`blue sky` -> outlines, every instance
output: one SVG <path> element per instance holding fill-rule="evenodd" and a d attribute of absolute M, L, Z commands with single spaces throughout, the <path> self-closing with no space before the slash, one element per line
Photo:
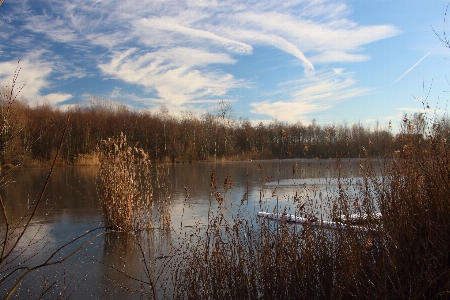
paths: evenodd
<path fill-rule="evenodd" d="M 5 0 L 0 7 L 0 83 L 4 86 L 10 85 L 19 59 L 21 70 L 18 81 L 27 83 L 21 94 L 32 104 L 48 103 L 65 109 L 76 103 L 88 103 L 92 96 L 120 102 L 133 109 L 157 111 L 164 105 L 173 116 L 189 112 L 200 115 L 210 110 L 223 100 L 230 101 L 237 114 L 254 122 L 277 120 L 292 123 L 299 121 L 306 125 L 315 119 L 318 124 L 347 123 L 360 123 L 372 126 L 378 121 L 381 126 L 399 123 L 403 114 L 423 111 L 422 99 L 426 99 L 432 110 L 445 111 L 450 89 L 448 80 L 450 49 L 444 47 L 433 31 L 443 35 L 446 1 L 400 0 L 300 0 L 158 1 L 117 1 L 73 0 L 45 1 Z"/>

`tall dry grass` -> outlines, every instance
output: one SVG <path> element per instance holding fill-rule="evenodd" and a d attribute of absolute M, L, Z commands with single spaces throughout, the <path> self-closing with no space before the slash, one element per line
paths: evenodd
<path fill-rule="evenodd" d="M 448 141 L 450 131 L 442 120 L 428 119 L 423 114 L 404 119 L 402 130 L 397 139 L 401 141 L 396 152 L 383 160 L 372 160 L 368 155 L 360 161 L 358 178 L 349 178 L 342 168 L 340 160 L 336 160 L 337 177 L 331 182 L 337 189 L 327 189 L 325 193 L 297 194 L 291 198 L 296 209 L 294 214 L 317 220 L 323 218 L 318 208 L 324 209 L 330 219 L 340 220 L 341 225 L 333 229 L 306 223 L 300 226 L 256 217 L 254 212 L 249 212 L 246 205 L 247 195 L 243 197 L 237 211 L 233 209 L 234 217 L 230 219 L 227 191 L 233 188 L 232 179 L 227 175 L 222 186 L 216 173 L 211 174 L 211 207 L 207 225 L 198 224 L 175 246 L 171 244 L 170 256 L 164 256 L 164 267 L 159 269 L 149 260 L 143 262 L 147 271 L 144 281 L 153 290 L 145 297 L 154 298 L 195 299 L 445 299 L 450 297 L 450 151 Z M 133 185 L 135 181 L 147 180 L 149 190 L 151 173 L 134 174 L 136 166 L 143 166 L 137 151 L 125 146 L 124 136 L 104 142 L 108 161 L 102 168 L 110 176 L 104 187 L 110 187 L 104 195 L 109 202 L 105 209 L 105 222 L 109 228 L 120 229 L 146 227 L 135 221 L 135 216 L 146 219 L 150 214 L 149 202 L 136 202 L 129 191 L 143 190 Z M 154 182 L 152 191 L 167 202 L 158 204 L 157 216 L 168 216 L 159 218 L 162 226 L 170 226 L 170 198 L 166 181 L 159 179 Z M 349 220 L 352 213 L 366 217 L 357 225 Z M 157 167 L 158 178 L 165 177 L 163 167 Z M 286 211 L 277 205 L 277 212 Z M 142 257 L 149 258 L 141 248 Z M 117 194 L 110 192 L 117 186 Z M 146 203 L 146 211 L 140 203 Z M 134 211 L 145 212 L 142 216 Z M 376 216 L 381 211 L 382 219 Z M 381 168 L 381 175 L 375 171 Z"/>
<path fill-rule="evenodd" d="M 152 166 L 147 154 L 142 148 L 128 146 L 125 134 L 121 133 L 118 137 L 111 138 L 101 141 L 98 147 L 97 154 L 99 162 L 98 194 L 103 212 L 103 220 L 107 229 L 117 230 L 129 232 L 155 228 L 155 221 L 159 221 L 160 228 L 170 228 L 170 204 L 169 183 L 165 168 L 162 164 L 156 166 L 156 176 L 153 176 Z"/>
<path fill-rule="evenodd" d="M 126 136 L 122 133 L 117 137 L 111 138 L 101 141 L 97 151 L 100 164 L 98 184 L 98 193 L 103 213 L 103 220 L 107 229 L 126 231 L 132 231 L 146 229 L 153 227 L 154 220 L 153 219 L 153 187 L 151 181 L 151 164 L 146 153 L 140 148 L 127 146 Z"/>
<path fill-rule="evenodd" d="M 387 294 L 392 295 L 398 298 L 402 297 L 419 298 L 425 299 L 450 297 L 450 152 L 448 141 L 450 131 L 446 127 L 444 122 L 434 119 L 430 121 L 426 115 L 421 114 L 413 117 L 404 119 L 401 146 L 392 159 L 390 169 L 384 174 L 389 187 L 379 196 L 379 205 L 383 214 L 383 248 L 381 260 L 382 266 L 376 269 L 380 282 L 385 284 Z"/>
<path fill-rule="evenodd" d="M 184 265 L 173 271 L 177 280 L 173 288 L 173 297 L 179 299 L 445 299 L 450 297 L 450 151 L 448 141 L 450 131 L 439 120 L 426 120 L 422 114 L 411 118 L 405 118 L 398 151 L 391 157 L 385 157 L 382 176 L 377 176 L 373 163 L 368 157 L 359 164 L 361 178 L 355 182 L 343 177 L 336 178 L 338 190 L 327 195 L 333 199 L 330 209 L 330 216 L 344 219 L 355 213 L 367 216 L 360 228 L 349 222 L 336 229 L 293 225 L 261 219 L 255 225 L 248 217 L 243 205 L 233 221 L 228 221 L 222 207 L 228 202 L 222 197 L 215 197 L 220 208 L 210 216 L 207 228 L 188 238 L 186 249 L 180 259 Z M 306 211 L 311 212 L 316 200 L 298 204 L 296 213 L 300 215 Z M 374 215 L 380 211 L 384 217 L 380 220 Z M 338 159 L 337 165 L 338 171 L 341 167 Z M 220 195 L 217 190 L 213 195 Z"/>
<path fill-rule="evenodd" d="M 211 215 L 206 232 L 193 236 L 191 241 L 187 243 L 186 255 L 182 257 L 185 264 L 179 271 L 177 284 L 175 288 L 175 298 L 181 299 L 340 299 L 357 293 L 354 278 L 365 276 L 363 265 L 371 261 L 365 258 L 371 253 L 367 248 L 367 240 L 371 234 L 367 231 L 358 231 L 351 228 L 333 230 L 322 228 L 313 228 L 309 223 L 301 227 L 282 222 L 275 224 L 270 220 L 260 219 L 257 225 L 250 221 L 243 207 L 243 211 L 231 222 L 227 222 L 222 210 L 216 215 Z M 224 200 L 220 198 L 219 205 L 223 205 Z"/>

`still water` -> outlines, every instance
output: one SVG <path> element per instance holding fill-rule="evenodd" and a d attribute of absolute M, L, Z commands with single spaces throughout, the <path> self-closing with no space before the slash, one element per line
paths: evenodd
<path fill-rule="evenodd" d="M 138 291 L 144 289 L 146 278 L 145 259 L 155 261 L 159 268 L 164 268 L 165 261 L 192 231 L 207 226 L 209 213 L 217 210 L 218 205 L 210 185 L 212 172 L 216 176 L 218 189 L 225 201 L 224 217 L 231 222 L 239 212 L 245 211 L 245 217 L 255 221 L 257 211 L 286 211 L 292 214 L 296 213 L 296 206 L 309 201 L 308 212 L 312 215 L 325 219 L 336 190 L 338 177 L 344 177 L 351 181 L 360 179 L 361 160 L 353 159 L 342 161 L 339 172 L 336 160 L 284 160 L 179 164 L 166 166 L 169 180 L 171 205 L 171 230 L 157 229 L 139 239 L 140 248 L 129 235 L 118 233 L 103 234 L 100 206 L 96 191 L 97 167 L 61 167 L 54 170 L 41 203 L 25 236 L 16 248 L 14 254 L 18 259 L 11 264 L 33 266 L 40 264 L 62 246 L 74 241 L 59 251 L 50 261 L 59 260 L 86 243 L 81 249 L 63 263 L 39 269 L 28 276 L 19 287 L 21 297 L 35 297 L 41 294 L 49 287 L 48 298 L 54 298 L 58 296 L 91 299 L 122 299 L 139 297 Z M 25 224 L 24 218 L 41 192 L 49 170 L 45 168 L 35 169 L 20 169 L 5 177 L 0 193 L 6 204 L 9 224 Z M 5 236 L 5 223 L 3 219 L 0 238 Z M 1 299 L 8 285 L 1 286 Z M 381 162 L 376 161 L 376 168 L 381 169 Z M 168 297 L 162 290 L 157 295 Z M 73 240 L 86 233 L 81 239 Z M 228 176 L 227 185 L 223 184 Z M 16 235 L 21 228 L 16 228 Z M 97 234 L 101 235 L 90 241 Z"/>

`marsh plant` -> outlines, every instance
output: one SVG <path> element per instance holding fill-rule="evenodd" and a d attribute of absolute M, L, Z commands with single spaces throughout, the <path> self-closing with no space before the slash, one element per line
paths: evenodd
<path fill-rule="evenodd" d="M 223 209 L 210 216 L 205 234 L 195 236 L 188 242 L 183 257 L 184 267 L 174 270 L 178 282 L 174 288 L 174 298 L 186 299 L 447 299 L 450 295 L 450 167 L 449 130 L 442 121 L 434 118 L 430 120 L 422 114 L 405 117 L 399 138 L 401 142 L 395 154 L 382 160 L 381 177 L 375 170 L 374 162 L 368 156 L 359 162 L 359 174 L 356 181 L 345 177 L 340 170 L 340 159 L 335 160 L 339 176 L 335 179 L 338 187 L 336 191 L 329 190 L 325 198 L 329 200 L 329 216 L 341 222 L 342 226 L 332 229 L 306 223 L 301 226 L 261 219 L 256 224 L 249 220 L 244 203 L 233 221 L 227 221 Z M 293 198 L 297 208 L 295 215 L 310 214 L 323 200 L 300 193 Z M 349 220 L 352 213 L 364 217 L 358 226 Z"/>
<path fill-rule="evenodd" d="M 119 136 L 101 141 L 97 150 L 97 154 L 100 164 L 98 184 L 98 193 L 103 213 L 103 220 L 107 229 L 123 231 L 136 231 L 154 228 L 155 224 L 155 217 L 159 219 L 160 227 L 166 228 L 170 227 L 170 197 L 168 189 L 168 182 L 164 165 L 157 165 L 156 170 L 156 177 L 153 178 L 152 166 L 147 154 L 143 149 L 129 146 L 125 135 L 122 132 Z M 156 217 L 154 213 L 155 203 L 157 207 Z"/>
<path fill-rule="evenodd" d="M 146 153 L 140 148 L 127 146 L 126 136 L 122 133 L 117 137 L 111 138 L 101 141 L 97 151 L 100 163 L 99 179 L 98 186 L 98 192 L 103 212 L 103 218 L 106 228 L 115 230 L 128 231 L 143 229 L 153 227 L 153 190 L 151 182 L 151 165 Z"/>
<path fill-rule="evenodd" d="M 165 164 L 160 163 L 156 165 L 156 175 L 154 185 L 154 190 L 157 201 L 157 214 L 156 216 L 159 220 L 159 224 L 161 229 L 170 229 L 171 221 L 171 205 L 170 186 L 170 182 Z"/>
<path fill-rule="evenodd" d="M 141 249 L 142 262 L 146 271 L 146 277 L 135 281 L 145 283 L 151 289 L 141 296 L 153 298 L 192 299 L 446 299 L 450 296 L 450 151 L 448 143 L 450 131 L 444 120 L 420 115 L 405 116 L 397 141 L 401 141 L 393 154 L 382 159 L 370 159 L 368 151 L 358 162 L 358 174 L 346 174 L 339 158 L 335 160 L 336 177 L 327 179 L 326 190 L 318 192 L 315 186 L 299 185 L 293 196 L 278 207 L 278 185 L 268 187 L 263 184 L 261 188 L 273 190 L 260 192 L 260 206 L 267 194 L 273 203 L 277 199 L 276 212 L 306 217 L 311 221 L 299 225 L 257 217 L 255 211 L 248 211 L 248 195 L 244 195 L 236 208 L 236 201 L 228 199 L 228 191 L 233 188 L 232 177 L 221 178 L 213 172 L 211 176 L 210 208 L 207 222 L 194 225 L 175 248 L 171 243 L 161 256 L 152 258 Z M 133 209 L 143 213 L 143 205 L 130 200 L 119 203 L 109 195 L 111 211 L 114 206 L 114 212 L 127 211 L 130 229 L 138 223 L 133 216 L 149 216 L 150 211 L 145 214 L 133 214 Z M 124 137 L 109 140 L 111 153 L 127 152 L 128 162 L 121 165 L 122 169 L 142 164 L 138 151 L 123 147 Z M 109 186 L 125 182 L 129 189 L 132 185 L 130 173 L 123 177 L 116 177 Z M 169 199 L 164 181 L 160 181 L 158 198 Z M 340 225 L 332 228 L 319 225 L 322 220 L 334 220 Z M 170 215 L 170 211 L 159 204 L 156 215 Z M 124 225 L 110 221 L 110 228 L 123 229 Z M 108 174 L 122 174 L 109 163 L 111 168 Z M 124 200 L 128 194 L 124 188 L 118 195 Z M 154 264 L 160 260 L 163 267 L 158 269 Z M 361 216 L 357 225 L 352 215 Z"/>

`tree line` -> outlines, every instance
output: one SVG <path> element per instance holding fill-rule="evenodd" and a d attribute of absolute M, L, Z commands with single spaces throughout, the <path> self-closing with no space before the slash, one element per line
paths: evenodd
<path fill-rule="evenodd" d="M 33 164 L 51 161 L 58 146 L 62 130 L 70 115 L 70 120 L 61 154 L 61 160 L 66 163 L 79 163 L 83 157 L 90 157 L 101 140 L 116 136 L 123 132 L 130 145 L 137 144 L 148 153 L 152 160 L 167 162 L 190 162 L 197 161 L 302 158 L 358 157 L 362 155 L 383 156 L 393 151 L 399 135 L 395 136 L 390 130 L 376 126 L 372 128 L 359 124 L 345 124 L 319 125 L 314 121 L 307 125 L 298 122 L 294 124 L 274 120 L 268 124 L 261 123 L 254 125 L 246 118 L 235 117 L 230 103 L 223 102 L 214 110 L 199 116 L 187 112 L 177 117 L 171 116 L 166 108 L 162 106 L 157 113 L 146 110 L 134 111 L 121 104 L 96 98 L 92 98 L 89 104 L 75 106 L 66 112 L 47 104 L 31 106 L 24 100 L 16 101 L 10 106 L 8 114 L 4 113 L 8 106 L 7 98 L 3 97 L 0 102 L 2 118 L 6 125 L 0 143 L 1 164 Z"/>

